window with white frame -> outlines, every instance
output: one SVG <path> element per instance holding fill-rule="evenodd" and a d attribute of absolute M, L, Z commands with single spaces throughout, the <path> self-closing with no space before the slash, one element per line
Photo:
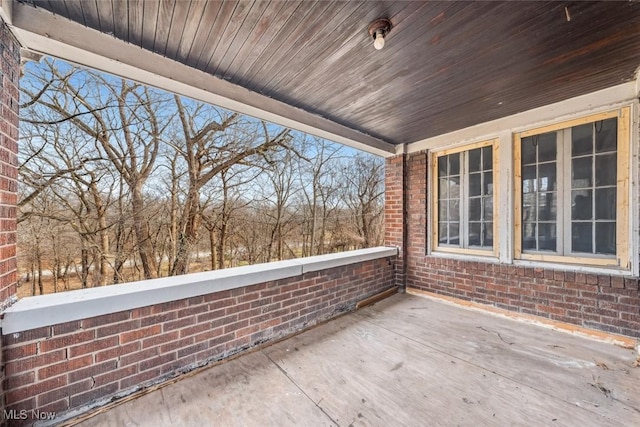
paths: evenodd
<path fill-rule="evenodd" d="M 497 221 L 494 208 L 496 204 L 496 189 L 497 141 L 493 140 L 434 153 L 432 167 L 433 178 L 432 203 L 433 208 L 432 243 L 433 249 L 446 252 L 458 252 L 485 255 L 494 253 L 494 243 L 496 239 Z"/>
<path fill-rule="evenodd" d="M 516 258 L 628 267 L 628 201 L 629 108 L 601 114 L 517 134 L 515 138 L 515 240 Z"/>

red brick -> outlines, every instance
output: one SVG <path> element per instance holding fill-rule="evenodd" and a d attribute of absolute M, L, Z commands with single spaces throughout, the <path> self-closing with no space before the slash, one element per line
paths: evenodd
<path fill-rule="evenodd" d="M 119 368 L 113 371 L 98 375 L 94 377 L 95 385 L 97 387 L 111 383 L 115 383 L 122 379 L 133 375 L 138 372 L 138 365 L 130 365 L 125 367 Z"/>
<path fill-rule="evenodd" d="M 69 383 L 77 382 L 96 376 L 96 375 L 115 370 L 117 366 L 117 361 L 108 361 L 93 365 L 87 368 L 73 370 L 68 373 Z"/>
<path fill-rule="evenodd" d="M 118 337 L 114 336 L 110 336 L 110 337 L 99 339 L 83 344 L 71 347 L 69 350 L 69 357 L 76 357 L 80 355 L 97 352 L 104 349 L 114 347 L 118 345 Z"/>
<path fill-rule="evenodd" d="M 32 398 L 47 391 L 63 386 L 67 384 L 66 376 L 62 376 L 56 377 L 17 389 L 8 390 L 5 394 L 6 403 L 8 405 L 28 399 Z"/>
<path fill-rule="evenodd" d="M 147 327 L 138 329 L 120 334 L 120 343 L 124 344 L 154 335 L 156 335 L 160 333 L 162 329 L 161 325 L 155 325 Z"/>
<path fill-rule="evenodd" d="M 164 343 L 176 340 L 179 336 L 179 331 L 172 331 L 172 332 L 160 334 L 143 340 L 142 343 L 142 348 L 147 348 L 157 346 Z"/>
<path fill-rule="evenodd" d="M 96 330 L 88 330 L 75 333 L 68 335 L 60 336 L 56 338 L 52 338 L 45 340 L 40 343 L 40 351 L 44 353 L 57 349 L 92 340 L 95 338 Z"/>
<path fill-rule="evenodd" d="M 112 313 L 91 318 L 83 320 L 82 324 L 84 328 L 93 328 L 129 320 L 130 316 L 130 312 L 124 311 L 125 312 Z"/>
<path fill-rule="evenodd" d="M 51 365 L 38 369 L 38 379 L 41 380 L 49 378 L 55 376 L 64 374 L 92 364 L 93 362 L 93 355 L 86 355 L 81 357 L 80 357 L 52 365 Z"/>
<path fill-rule="evenodd" d="M 132 342 L 128 344 L 124 345 L 120 345 L 114 348 L 111 348 L 98 352 L 95 356 L 97 363 L 110 359 L 115 358 L 137 351 L 141 348 L 141 344 L 138 340 L 138 342 Z"/>
<path fill-rule="evenodd" d="M 27 371 L 32 370 L 51 364 L 62 361 L 66 358 L 66 351 L 63 349 L 35 356 L 24 359 L 20 359 L 6 362 L 5 369 L 5 375 L 9 376 Z"/>

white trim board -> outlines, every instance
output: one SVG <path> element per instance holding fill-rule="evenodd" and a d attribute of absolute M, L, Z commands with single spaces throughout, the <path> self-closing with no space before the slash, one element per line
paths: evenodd
<path fill-rule="evenodd" d="M 4 4 L 9 0 L 2 0 L 0 7 L 3 14 L 12 16 L 7 21 L 12 31 L 24 48 L 133 80 L 244 114 L 288 127 L 384 157 L 395 155 L 396 149 L 394 145 L 317 115 L 249 90 L 177 62 L 53 14 L 43 9 L 12 1 L 10 8 Z"/>
<path fill-rule="evenodd" d="M 135 282 L 24 298 L 19 300 L 4 312 L 1 321 L 2 335 L 11 334 L 42 327 L 174 301 L 253 285 L 302 275 L 308 273 L 397 255 L 399 249 L 387 247 L 377 247 L 346 252 L 219 270 Z"/>

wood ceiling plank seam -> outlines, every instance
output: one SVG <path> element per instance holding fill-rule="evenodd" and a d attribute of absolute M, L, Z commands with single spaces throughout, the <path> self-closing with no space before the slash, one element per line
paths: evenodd
<path fill-rule="evenodd" d="M 287 20 L 287 23 L 281 32 L 285 35 L 278 45 L 271 49 L 271 46 L 261 55 L 260 62 L 256 64 L 249 70 L 249 74 L 246 80 L 248 89 L 260 93 L 259 81 L 265 73 L 268 74 L 267 66 L 276 62 L 275 55 L 283 51 L 289 45 L 293 42 L 295 32 L 301 27 L 308 16 L 317 11 L 316 7 L 320 4 L 325 8 L 327 3 L 319 1 L 315 1 L 311 3 L 304 2 L 300 5 L 308 8 L 306 10 L 296 9 L 296 13 L 300 12 L 303 16 L 293 16 Z M 291 22 L 291 28 L 288 27 Z"/>
<path fill-rule="evenodd" d="M 240 74 L 235 76 L 235 81 L 242 85 L 249 84 L 245 77 L 250 70 L 255 69 L 260 69 L 260 66 L 255 65 L 265 56 L 265 52 L 269 51 L 272 45 L 278 38 L 280 34 L 287 26 L 292 21 L 298 10 L 304 4 L 301 2 L 280 2 L 284 4 L 283 8 L 281 9 L 281 13 L 287 17 L 281 21 L 281 24 L 268 42 L 254 57 L 252 61 L 245 67 L 245 63 L 251 58 L 246 57 L 238 68 L 240 70 L 245 70 Z M 290 6 L 294 9 L 289 13 L 286 12 Z M 255 48 L 252 53 L 257 50 Z"/>
<path fill-rule="evenodd" d="M 94 4 L 96 13 L 96 18 L 98 26 L 99 27 L 98 30 L 104 33 L 102 26 L 100 14 L 97 3 L 98 1 L 99 0 L 94 0 Z"/>
<path fill-rule="evenodd" d="M 214 23 L 213 24 L 207 40 L 203 45 L 203 49 L 195 66 L 199 70 L 204 71 L 206 68 L 219 43 L 224 30 L 229 22 L 229 17 L 232 16 L 239 3 L 237 2 L 222 2 Z M 225 9 L 233 7 L 231 10 Z M 208 40 L 212 40 L 211 44 Z M 205 49 L 206 46 L 209 49 Z"/>
<path fill-rule="evenodd" d="M 145 1 L 139 0 L 132 1 L 130 0 L 127 7 L 128 19 L 128 38 L 130 43 L 142 47 L 144 30 L 144 9 Z"/>
<path fill-rule="evenodd" d="M 205 11 L 210 2 L 202 1 L 196 1 L 191 3 L 195 5 L 193 12 L 189 9 L 189 15 L 194 15 L 198 16 L 198 24 L 190 26 L 185 25 L 178 47 L 177 52 L 175 56 L 178 61 L 185 63 L 194 44 L 195 38 L 200 30 L 205 15 Z"/>
<path fill-rule="evenodd" d="M 252 2 L 247 5 L 242 2 L 243 7 L 239 11 L 237 7 L 227 24 L 219 42 L 204 70 L 210 74 L 216 76 L 219 64 L 221 63 L 243 27 L 248 18 L 255 9 L 257 4 L 264 4 L 261 2 Z"/>
<path fill-rule="evenodd" d="M 175 60 L 185 29 L 190 24 L 190 18 L 195 19 L 199 21 L 199 17 L 190 14 L 192 3 L 193 5 L 193 0 L 189 0 L 187 7 L 184 6 L 184 1 L 176 2 L 174 8 L 171 27 L 168 35 L 165 52 L 165 56 Z"/>
<path fill-rule="evenodd" d="M 168 0 L 160 2 L 159 13 L 159 19 L 158 23 L 161 30 L 156 27 L 156 41 L 160 40 L 161 45 L 157 48 L 154 44 L 154 52 L 166 57 L 166 53 L 170 32 L 174 26 L 174 22 L 173 18 L 175 11 L 177 0 L 173 0 L 171 3 L 171 7 L 167 7 L 163 8 L 162 5 L 169 3 Z"/>
<path fill-rule="evenodd" d="M 362 64 L 362 43 L 358 38 L 364 38 L 368 41 L 368 36 L 366 32 L 366 28 L 354 28 L 350 36 L 339 49 L 332 48 L 335 61 L 330 57 L 326 57 L 319 66 L 316 64 L 310 64 L 298 73 L 297 76 L 287 80 L 289 87 L 297 87 L 302 92 L 313 93 L 312 90 L 316 92 L 319 88 L 310 90 L 306 88 L 307 85 L 317 83 L 315 82 L 309 82 L 304 80 L 305 71 L 313 65 L 315 72 L 322 74 L 333 72 L 334 74 L 342 76 L 343 71 L 334 65 L 340 59 L 346 57 L 353 57 L 347 68 L 353 68 L 352 63 L 358 64 Z M 392 11 L 393 5 L 382 11 L 373 11 L 371 15 L 364 19 L 367 23 L 380 16 L 388 16 L 394 18 L 396 21 L 404 19 L 402 13 L 409 10 L 408 5 L 412 3 L 395 3 L 407 5 L 398 11 Z M 294 106 L 302 108 L 301 100 L 296 100 Z M 357 55 L 350 55 L 355 51 Z M 280 90 L 286 90 L 285 87 Z"/>
<path fill-rule="evenodd" d="M 155 42 L 155 30 L 157 23 L 157 12 L 158 14 L 159 3 L 154 1 L 148 2 L 143 0 L 142 29 L 140 43 L 141 47 L 149 51 L 153 51 L 153 46 Z"/>
<path fill-rule="evenodd" d="M 198 69 L 198 63 L 212 32 L 219 15 L 221 7 L 221 2 L 206 2 L 205 10 L 204 10 L 200 25 L 209 23 L 209 28 L 202 31 L 201 32 L 199 27 L 193 39 L 187 55 L 185 63 L 194 68 Z M 193 50 L 195 46 L 196 51 Z"/>
<path fill-rule="evenodd" d="M 244 53 L 245 49 L 251 49 L 251 44 L 261 37 L 268 29 L 267 25 L 262 32 L 258 30 L 260 24 L 271 5 L 282 3 L 278 1 L 268 1 L 266 6 L 261 10 L 258 18 L 254 20 L 251 28 L 248 32 L 246 37 L 243 37 L 243 41 L 239 41 L 240 45 L 235 51 L 232 58 L 228 59 L 231 55 L 227 54 L 234 51 L 231 49 L 237 40 L 237 36 L 230 46 L 222 61 L 219 65 L 216 74 L 222 77 L 227 76 L 230 68 L 235 59 Z M 272 15 L 266 15 L 269 17 Z M 279 12 L 280 8 L 277 9 Z M 243 30 L 241 29 L 239 33 Z"/>
<path fill-rule="evenodd" d="M 85 21 L 85 25 L 96 30 L 100 31 L 100 23 L 99 23 L 97 7 L 94 0 L 89 0 L 81 2 L 81 6 L 83 14 Z"/>
<path fill-rule="evenodd" d="M 231 62 L 224 73 L 222 75 L 225 80 L 231 80 L 237 76 L 240 72 L 244 73 L 244 65 L 248 60 L 251 64 L 258 57 L 262 49 L 271 42 L 282 26 L 286 21 L 286 19 L 277 19 L 287 4 L 295 4 L 292 2 L 275 1 L 270 3 L 278 8 L 269 13 L 265 12 L 257 22 L 256 27 L 263 27 L 263 30 L 259 30 L 251 33 L 236 56 Z M 265 37 L 265 34 L 271 34 L 270 38 Z M 236 64 L 237 60 L 241 63 Z"/>
<path fill-rule="evenodd" d="M 114 27 L 111 3 L 111 1 L 104 1 L 96 0 L 96 5 L 100 19 L 100 31 L 110 35 L 114 35 Z"/>
<path fill-rule="evenodd" d="M 64 3 L 64 0 L 60 1 L 54 2 L 50 0 L 46 0 L 41 2 L 38 1 L 34 2 L 34 6 L 39 6 L 54 13 L 54 14 L 65 17 L 67 16 L 68 12 Z"/>
<path fill-rule="evenodd" d="M 87 25 L 82 10 L 82 2 L 73 0 L 66 0 L 62 3 L 64 3 L 68 17 L 74 21 L 78 22 L 86 26 Z"/>
<path fill-rule="evenodd" d="M 341 34 L 351 28 L 360 27 L 359 22 L 363 20 L 356 17 L 362 15 L 358 13 L 366 6 L 366 3 L 358 2 L 356 8 L 351 10 L 351 12 L 334 25 L 329 31 L 330 34 Z M 353 40 L 354 34 L 340 41 L 323 43 L 314 43 L 307 56 L 319 59 L 322 58 L 321 62 L 324 64 L 328 52 L 334 52 L 336 49 L 335 43 L 343 46 L 350 43 Z M 290 85 L 296 85 L 292 83 L 296 76 L 301 76 L 305 75 L 307 70 L 315 65 L 310 61 L 304 61 L 302 68 L 297 68 L 287 67 L 284 73 L 280 73 L 276 80 L 269 85 L 277 92 L 281 82 L 286 82 Z M 378 14 L 378 11 L 372 13 Z M 342 28 L 343 25 L 348 28 Z"/>
<path fill-rule="evenodd" d="M 119 39 L 130 43 L 129 34 L 129 25 L 130 25 L 128 9 L 129 7 L 129 2 L 123 2 L 116 0 L 111 0 L 112 10 L 112 14 L 114 22 L 114 36 Z"/>
<path fill-rule="evenodd" d="M 369 109 L 367 113 L 362 113 L 362 117 L 371 117 L 371 113 L 379 109 L 380 99 L 384 99 L 385 104 L 388 109 L 397 107 L 389 104 L 395 98 L 384 96 L 378 96 L 380 92 L 388 91 L 388 76 L 384 74 L 390 69 L 378 64 L 402 64 L 405 55 L 402 49 L 390 49 L 376 52 L 371 45 L 370 50 L 362 50 L 346 56 L 353 57 L 349 61 L 345 61 L 340 67 L 336 67 L 335 74 L 340 75 L 342 79 L 349 82 L 348 86 L 342 89 L 346 99 L 358 99 L 358 103 L 347 105 L 341 104 L 333 94 L 321 93 L 314 99 L 324 111 L 332 111 L 337 117 L 341 108 L 350 112 L 358 108 L 356 104 L 364 106 Z M 401 31 L 402 26 L 411 26 L 423 21 L 428 17 L 436 14 L 428 4 L 422 4 L 403 21 L 398 23 L 398 32 L 394 35 L 397 46 L 406 45 L 420 37 L 420 32 Z M 317 86 L 321 82 L 310 82 L 314 86 L 302 87 L 303 93 L 315 93 L 320 90 Z M 362 90 L 369 91 L 370 95 L 365 98 L 357 96 Z M 369 88 L 377 86 L 379 92 L 371 94 Z M 404 44 L 404 40 L 410 41 Z"/>
<path fill-rule="evenodd" d="M 322 21 L 329 20 L 325 17 L 328 12 L 333 16 L 345 5 L 338 2 L 321 2 L 323 9 L 315 13 L 309 14 L 309 20 L 300 20 L 302 25 L 298 25 L 288 38 L 289 42 L 285 44 L 285 48 L 280 50 L 272 56 L 263 69 L 261 73 L 261 78 L 256 79 L 258 85 L 256 91 L 260 93 L 271 93 L 269 89 L 268 83 L 277 72 L 280 69 L 286 68 L 293 58 L 297 59 L 293 53 L 299 50 L 299 46 L 308 44 L 310 34 L 314 34 L 317 30 L 317 26 L 322 25 Z"/>
<path fill-rule="evenodd" d="M 152 18 L 154 24 L 152 29 L 153 37 L 153 42 L 151 46 L 147 47 L 150 51 L 155 52 L 156 38 L 157 40 L 158 32 L 158 27 L 160 19 L 160 15 L 161 3 L 159 2 L 150 2 L 155 4 L 156 8 L 155 9 L 155 16 L 156 17 Z"/>
<path fill-rule="evenodd" d="M 316 19 L 309 28 L 312 37 L 305 37 L 301 45 L 297 48 L 293 46 L 294 51 L 285 57 L 289 59 L 286 64 L 281 67 L 285 70 L 297 72 L 300 68 L 292 65 L 309 63 L 319 58 L 313 55 L 313 46 L 317 46 L 320 44 L 329 44 L 328 39 L 331 35 L 329 28 L 336 19 L 336 16 L 347 15 L 343 13 L 349 2 L 339 3 L 341 7 L 333 13 L 330 19 Z M 268 77 L 268 81 L 263 84 L 276 94 L 275 88 L 277 85 L 277 81 L 281 81 L 284 73 L 274 73 Z M 357 9 L 360 3 L 353 3 Z M 307 50 L 307 46 L 312 46 L 312 48 Z M 313 29 L 317 26 L 317 30 Z"/>

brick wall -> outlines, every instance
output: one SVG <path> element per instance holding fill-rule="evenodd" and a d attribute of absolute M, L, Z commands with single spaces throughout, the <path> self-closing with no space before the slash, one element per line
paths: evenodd
<path fill-rule="evenodd" d="M 506 309 L 545 317 L 582 326 L 631 336 L 640 337 L 640 296 L 637 277 L 623 277 L 604 274 L 588 274 L 551 268 L 538 268 L 441 258 L 426 255 L 427 229 L 427 177 L 428 169 L 426 152 L 407 155 L 406 161 L 405 198 L 407 206 L 406 241 L 407 287 L 428 291 L 500 307 Z"/>
<path fill-rule="evenodd" d="M 0 19 L 0 86 L 2 91 L 0 97 L 0 311 L 9 305 L 16 292 L 16 220 L 17 186 L 18 119 L 20 64 L 20 47 L 6 25 Z"/>
<path fill-rule="evenodd" d="M 15 300 L 17 276 L 16 245 L 16 232 L 17 224 L 16 219 L 18 160 L 17 156 L 19 88 L 20 68 L 20 47 L 4 22 L 0 20 L 0 128 L 0 313 Z M 0 411 L 5 408 L 0 401 Z"/>
<path fill-rule="evenodd" d="M 393 256 L 305 274 L 300 276 L 112 314 L 35 329 L 2 337 L 5 377 L 4 381 L 6 410 L 35 409 L 58 412 L 80 407 L 157 382 L 211 361 L 219 360 L 257 345 L 280 338 L 354 309 L 356 302 L 391 287 L 393 283 Z"/>
<path fill-rule="evenodd" d="M 386 158 L 385 169 L 385 195 L 384 222 L 385 226 L 384 235 L 384 246 L 399 247 L 399 253 L 394 268 L 396 285 L 404 287 L 405 281 L 405 265 L 404 260 L 405 256 L 404 245 L 406 228 L 405 225 L 405 194 L 404 190 L 405 174 L 405 155 Z"/>

